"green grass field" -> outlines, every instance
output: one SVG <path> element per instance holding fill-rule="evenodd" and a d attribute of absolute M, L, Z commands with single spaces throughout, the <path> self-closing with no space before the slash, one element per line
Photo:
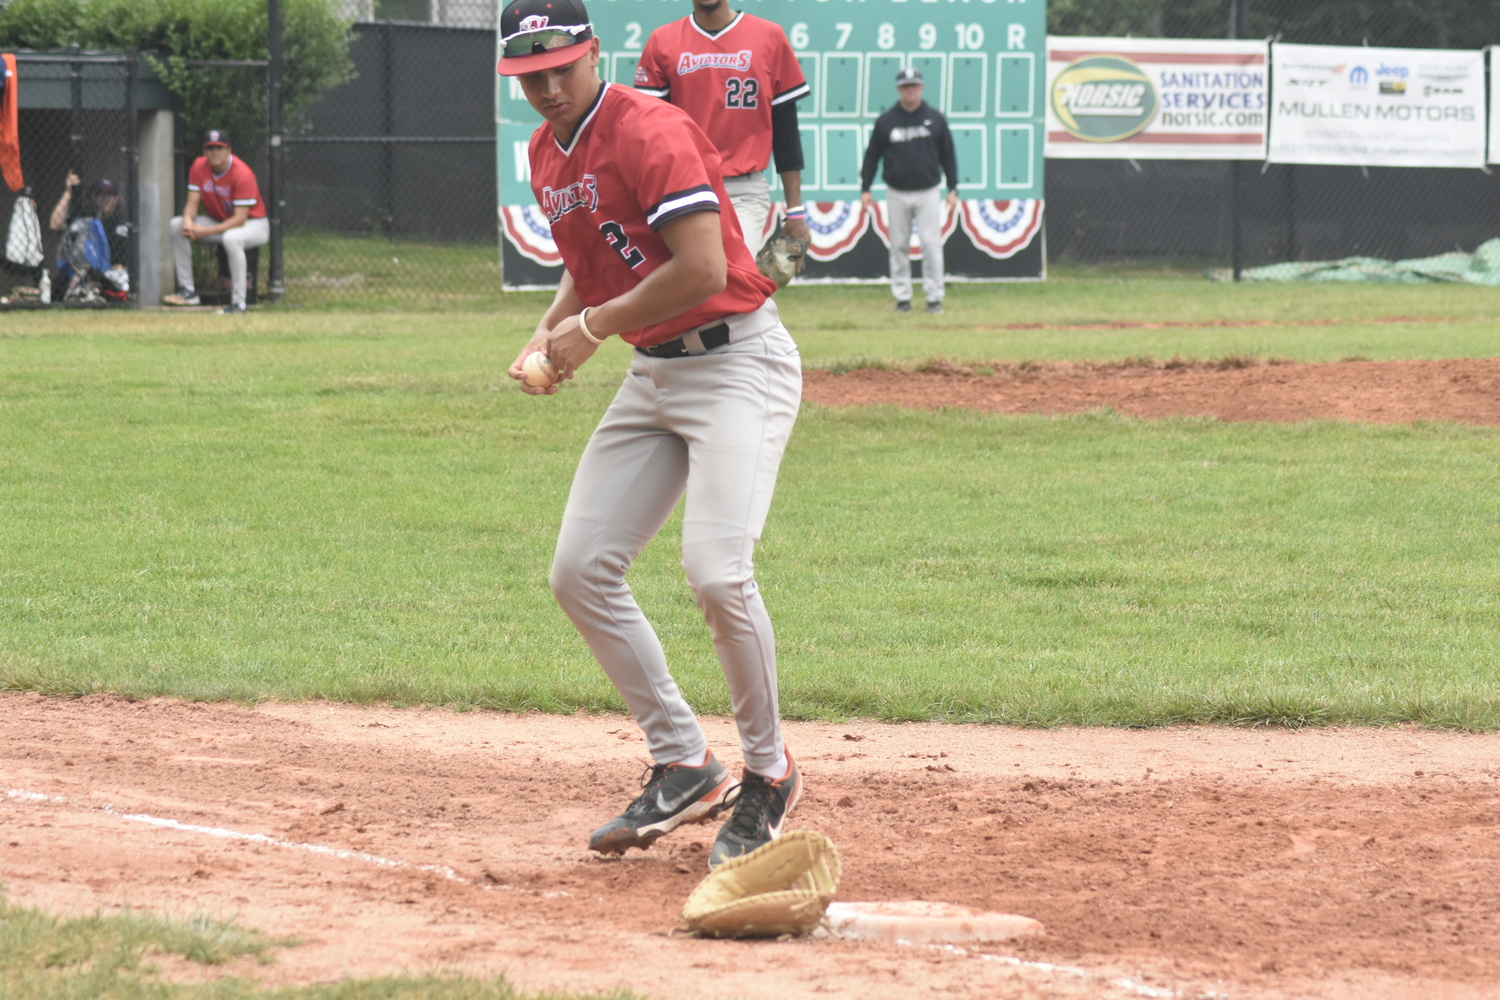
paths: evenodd
<path fill-rule="evenodd" d="M 275 948 L 299 944 L 296 940 L 274 941 L 258 931 L 201 916 L 178 921 L 136 910 L 62 918 L 31 908 L 8 905 L 0 885 L 0 995 L 10 1000 L 311 1000 L 569 1000 L 561 994 L 522 997 L 501 978 L 486 980 L 454 976 L 388 977 L 372 979 L 350 978 L 333 985 L 262 989 L 250 978 L 225 976 L 194 984 L 164 980 L 157 962 L 163 956 L 178 956 L 207 969 L 247 955 L 264 964 L 275 960 Z M 621 991 L 595 1000 L 632 1000 L 636 994 Z"/>
<path fill-rule="evenodd" d="M 627 349 L 613 342 L 556 398 L 530 399 L 503 375 L 547 298 L 515 293 L 487 311 L 424 313 L 299 309 L 248 316 L 11 314 L 0 337 L 0 687 L 72 694 L 99 691 L 209 699 L 317 698 L 559 710 L 620 708 L 619 701 L 547 591 L 545 573 L 574 462 L 626 365 Z M 1416 723 L 1478 729 L 1500 727 L 1500 613 L 1492 582 L 1500 576 L 1500 430 L 1454 426 L 1228 425 L 1209 420 L 1138 421 L 1107 413 L 1055 418 L 893 410 L 832 411 L 807 405 L 791 445 L 757 570 L 779 630 L 784 710 L 793 717 L 935 718 L 1040 724 L 1159 725 L 1182 721 Z M 1227 287 L 1196 279 L 1091 271 L 1036 285 L 953 286 L 945 317 L 894 317 L 882 288 L 789 288 L 780 303 L 809 367 L 922 361 L 1253 355 L 1308 359 L 1496 356 L 1497 293 L 1464 287 Z M 680 575 L 676 523 L 649 548 L 631 577 L 695 706 L 724 712 L 728 700 L 700 618 Z M 1013 329 L 1113 322 L 1204 324 L 1120 329 Z"/>

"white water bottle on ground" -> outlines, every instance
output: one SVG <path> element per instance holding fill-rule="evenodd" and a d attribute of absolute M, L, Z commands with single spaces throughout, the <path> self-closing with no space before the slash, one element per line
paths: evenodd
<path fill-rule="evenodd" d="M 39 294 L 39 301 L 44 304 L 51 304 L 51 287 L 50 270 L 44 269 L 38 282 Z"/>

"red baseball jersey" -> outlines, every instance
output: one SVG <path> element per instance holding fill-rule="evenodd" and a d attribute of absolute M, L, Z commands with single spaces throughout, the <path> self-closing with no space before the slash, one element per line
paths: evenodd
<path fill-rule="evenodd" d="M 549 222 L 554 240 L 584 305 L 597 306 L 633 288 L 672 257 L 659 228 L 678 217 L 698 211 L 718 211 L 728 269 L 726 288 L 693 309 L 669 320 L 623 334 L 623 340 L 642 348 L 668 341 L 699 325 L 759 308 L 777 287 L 758 271 L 744 243 L 735 213 L 720 208 L 731 204 L 721 179 L 719 156 L 712 143 L 683 111 L 626 87 L 605 83 L 565 148 L 545 123 L 534 132 L 529 147 L 533 192 Z"/>
<path fill-rule="evenodd" d="M 777 24 L 742 12 L 728 25 L 714 35 L 699 27 L 691 15 L 657 28 L 650 36 L 638 64 L 635 79 L 637 89 L 683 108 L 713 141 L 722 156 L 724 176 L 737 176 L 765 170 L 772 153 L 772 106 L 799 99 L 811 92 L 783 29 Z"/>
<path fill-rule="evenodd" d="M 190 167 L 187 190 L 199 192 L 202 209 L 212 218 L 221 222 L 231 217 L 238 206 L 249 206 L 249 218 L 262 218 L 268 215 L 253 171 L 236 157 L 232 156 L 224 175 L 215 176 L 205 157 L 198 157 Z"/>

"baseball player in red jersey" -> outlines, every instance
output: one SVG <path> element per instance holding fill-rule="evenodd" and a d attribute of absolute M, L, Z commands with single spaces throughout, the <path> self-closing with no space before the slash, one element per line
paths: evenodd
<path fill-rule="evenodd" d="M 524 382 L 523 361 L 534 350 L 545 352 L 563 380 L 572 376 L 606 337 L 618 335 L 635 348 L 629 373 L 581 456 L 565 511 L 549 580 L 554 594 L 623 698 L 645 735 L 654 763 L 640 795 L 618 816 L 591 834 L 591 849 L 616 853 L 647 846 L 682 823 L 708 821 L 733 804 L 709 856 L 711 867 L 775 839 L 801 793 L 801 775 L 781 742 L 773 629 L 753 575 L 752 556 L 767 515 L 780 462 L 801 402 L 800 357 L 769 296 L 776 286 L 756 270 L 727 201 L 717 150 L 685 112 L 634 90 L 600 81 L 599 48 L 581 0 L 513 0 L 502 10 L 500 74 L 517 76 L 529 102 L 546 120 L 530 140 L 532 187 L 566 265 L 557 294 L 509 372 L 529 394 L 553 394 L 557 386 L 531 387 Z M 682 562 L 726 676 L 746 764 L 738 785 L 711 753 L 702 730 L 671 676 L 659 641 L 624 581 L 630 565 L 686 493 Z"/>
<path fill-rule="evenodd" d="M 204 134 L 203 155 L 194 161 L 189 172 L 187 197 L 183 215 L 172 219 L 170 225 L 179 292 L 162 299 L 169 306 L 198 305 L 200 301 L 195 290 L 191 247 L 193 242 L 222 243 L 228 258 L 231 272 L 231 304 L 222 310 L 227 314 L 246 313 L 247 248 L 266 245 L 270 234 L 267 211 L 254 174 L 245 163 L 232 155 L 228 132 L 215 128 Z M 207 215 L 197 214 L 200 206 Z"/>
<path fill-rule="evenodd" d="M 752 256 L 760 249 L 770 205 L 765 170 L 774 152 L 787 203 L 786 235 L 799 239 L 811 239 L 801 199 L 800 175 L 804 163 L 795 102 L 811 92 L 787 38 L 779 24 L 730 9 L 727 0 L 694 0 L 693 14 L 655 29 L 644 48 L 635 76 L 636 88 L 687 110 L 714 143 L 721 156 L 725 183 Z"/>

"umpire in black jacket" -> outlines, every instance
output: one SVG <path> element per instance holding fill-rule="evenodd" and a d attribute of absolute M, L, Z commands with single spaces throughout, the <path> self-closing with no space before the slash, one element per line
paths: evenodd
<path fill-rule="evenodd" d="M 909 247 L 913 225 L 918 235 L 923 259 L 923 284 L 927 313 L 942 313 L 944 292 L 943 215 L 956 204 L 958 183 L 954 145 L 945 117 L 922 100 L 924 82 L 920 71 L 911 67 L 901 70 L 895 79 L 900 101 L 877 119 L 863 163 L 861 199 L 867 210 L 873 210 L 874 199 L 870 192 L 878 165 L 884 162 L 883 175 L 887 188 L 891 283 L 897 312 L 910 312 L 912 298 Z M 948 185 L 946 204 L 940 195 L 940 181 L 945 173 Z"/>

